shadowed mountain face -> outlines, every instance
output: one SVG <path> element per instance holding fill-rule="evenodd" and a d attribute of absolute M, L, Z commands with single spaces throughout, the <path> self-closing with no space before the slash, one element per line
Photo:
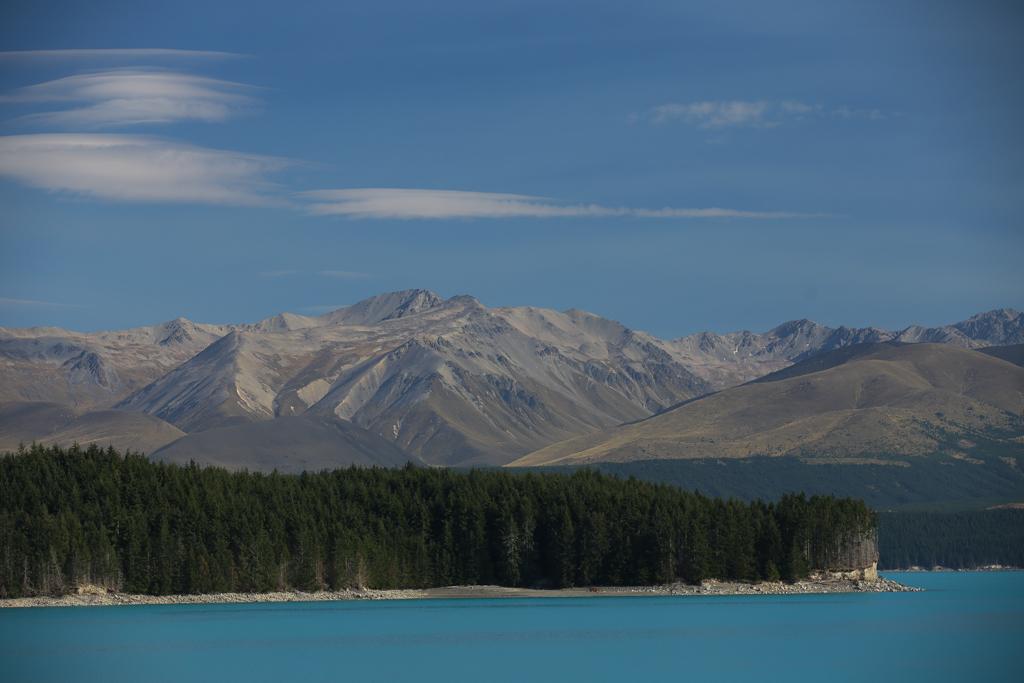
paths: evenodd
<path fill-rule="evenodd" d="M 193 461 L 202 466 L 212 465 L 234 470 L 244 469 L 269 472 L 275 469 L 282 473 L 329 470 L 355 465 L 389 467 L 400 466 L 410 463 L 417 465 L 426 464 L 388 441 L 347 421 L 316 416 L 282 417 L 281 418 L 214 429 L 183 437 L 150 454 L 151 459 L 186 464 Z"/>
<path fill-rule="evenodd" d="M 1024 316 L 1004 308 L 948 327 L 891 332 L 875 329 L 828 328 L 805 320 L 787 323 L 767 333 L 701 334 L 667 342 L 580 310 L 561 312 L 526 307 L 487 309 L 470 297 L 441 298 L 421 289 L 380 295 L 316 318 L 284 313 L 251 325 L 202 325 L 179 319 L 162 325 L 115 332 L 81 334 L 55 328 L 0 329 L 0 401 L 47 401 L 84 410 L 110 407 L 156 417 L 190 434 L 300 415 L 349 420 L 432 464 L 501 464 L 560 441 L 648 417 L 668 407 L 755 378 L 825 352 L 859 343 L 939 341 L 969 348 L 1022 341 Z"/>
<path fill-rule="evenodd" d="M 1015 344 L 1011 345 L 985 348 L 980 351 L 987 355 L 1004 360 L 1020 367 L 1024 367 L 1024 344 Z"/>
<path fill-rule="evenodd" d="M 80 411 L 63 404 L 43 402 L 0 402 L 0 452 L 16 451 L 21 443 L 28 444 L 35 441 L 48 446 L 55 443 L 67 447 L 76 442 L 84 445 L 94 443 L 104 447 L 111 445 L 121 451 L 128 449 L 149 453 L 184 436 L 184 432 L 156 417 L 126 410 L 104 410 Z"/>
<path fill-rule="evenodd" d="M 840 350 L 808 360 L 754 382 L 698 399 L 642 422 L 622 426 L 548 447 L 512 463 L 516 466 L 678 458 L 744 458 L 754 456 L 796 456 L 826 462 L 906 464 L 906 459 L 943 453 L 952 458 L 983 464 L 982 449 L 974 450 L 980 440 L 1006 445 L 1006 453 L 1024 454 L 1024 368 L 976 351 L 950 345 L 884 343 Z"/>

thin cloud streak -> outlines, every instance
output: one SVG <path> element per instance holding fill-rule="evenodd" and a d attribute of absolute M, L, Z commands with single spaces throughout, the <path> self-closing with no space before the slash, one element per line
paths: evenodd
<path fill-rule="evenodd" d="M 261 273 L 259 277 L 278 277 L 295 274 L 300 274 L 306 271 L 292 270 L 280 270 L 278 271 L 272 271 Z"/>
<path fill-rule="evenodd" d="M 717 101 L 682 104 L 672 103 L 658 106 L 651 109 L 650 113 L 653 123 L 660 124 L 676 121 L 692 125 L 703 129 L 729 127 L 749 127 L 762 128 L 775 127 L 788 120 L 799 120 L 819 112 L 820 106 L 791 101 L 776 103 L 765 101 L 746 102 L 742 101 Z"/>
<path fill-rule="evenodd" d="M 700 128 L 711 128 L 727 126 L 765 126 L 764 116 L 771 104 L 765 102 L 735 102 L 706 102 L 686 104 L 671 103 L 652 108 L 654 124 L 661 124 L 675 120 L 694 125 Z"/>
<path fill-rule="evenodd" d="M 296 163 L 285 159 L 203 148 L 147 136 L 92 134 L 41 134 L 0 137 L 0 174 L 32 187 L 44 190 L 125 202 L 181 202 L 257 206 L 288 206 L 287 202 L 275 196 L 280 187 L 266 179 L 268 175 Z"/>
<path fill-rule="evenodd" d="M 177 72 L 152 69 L 116 69 L 67 77 L 19 89 L 0 97 L 0 103 L 87 102 L 92 106 L 64 111 L 30 114 L 14 120 L 33 123 L 91 128 L 115 125 L 151 124 L 190 120 L 222 122 L 234 116 L 255 112 L 260 104 L 258 100 L 234 91 L 253 88 L 245 85 Z"/>
<path fill-rule="evenodd" d="M 886 118 L 885 114 L 880 110 L 876 109 L 853 109 L 844 106 L 835 109 L 831 112 L 834 116 L 838 116 L 844 118 L 867 118 L 873 120 L 881 120 Z"/>
<path fill-rule="evenodd" d="M 658 209 L 611 207 L 596 205 L 560 205 L 543 198 L 509 194 L 411 189 L 366 188 L 356 189 L 308 191 L 296 194 L 301 199 L 313 201 L 305 210 L 312 215 L 340 215 L 352 218 L 399 219 L 505 218 L 510 217 L 601 217 L 630 216 L 642 218 L 750 218 L 758 219 L 814 217 L 824 214 L 805 214 L 789 212 L 755 212 L 713 207 L 707 208 L 667 208 Z"/>
<path fill-rule="evenodd" d="M 692 103 L 672 103 L 656 106 L 649 110 L 647 118 L 656 125 L 678 122 L 704 129 L 735 127 L 772 128 L 787 123 L 807 122 L 827 114 L 844 118 L 858 117 L 879 120 L 886 118 L 883 112 L 877 109 L 854 109 L 844 106 L 827 111 L 822 105 L 811 105 L 795 101 L 770 102 L 766 101 L 709 101 Z M 633 116 L 633 121 L 640 117 Z"/>
<path fill-rule="evenodd" d="M 48 50 L 0 51 L 0 60 L 7 61 L 19 60 L 32 61 L 47 61 L 70 60 L 124 58 L 129 59 L 148 58 L 227 59 L 252 58 L 248 55 L 234 53 L 211 51 L 199 51 L 153 48 L 142 48 L 140 49 L 70 49 Z"/>

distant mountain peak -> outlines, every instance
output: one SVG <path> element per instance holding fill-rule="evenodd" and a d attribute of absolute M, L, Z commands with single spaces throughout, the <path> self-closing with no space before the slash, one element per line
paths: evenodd
<path fill-rule="evenodd" d="M 482 304 L 474 297 L 470 295 L 454 295 L 442 303 L 445 307 L 455 307 L 484 308 Z"/>
<path fill-rule="evenodd" d="M 420 289 L 413 289 L 376 295 L 352 305 L 324 315 L 319 318 L 325 324 L 369 327 L 378 323 L 424 312 L 444 303 L 443 299 L 434 293 Z"/>
<path fill-rule="evenodd" d="M 1020 317 L 1022 313 L 1010 308 L 1001 308 L 986 312 L 977 314 L 968 319 L 968 321 L 984 320 L 989 319 L 1013 321 Z"/>

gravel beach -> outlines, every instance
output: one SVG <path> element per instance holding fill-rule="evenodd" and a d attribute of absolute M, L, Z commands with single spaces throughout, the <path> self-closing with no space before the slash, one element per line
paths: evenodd
<path fill-rule="evenodd" d="M 375 589 L 309 592 L 296 591 L 263 593 L 217 593 L 194 595 L 170 595 L 158 596 L 118 593 L 91 586 L 81 588 L 79 593 L 55 597 L 41 596 L 0 600 L 0 608 L 145 605 L 297 602 L 324 601 L 462 598 L 549 598 L 637 596 L 777 595 L 869 592 L 899 592 L 924 590 L 884 579 L 872 580 L 830 580 L 802 581 L 794 584 L 778 583 L 738 583 L 707 581 L 698 586 L 679 583 L 661 586 L 622 586 L 555 589 L 531 589 L 494 586 L 454 586 L 425 589 L 379 590 Z"/>

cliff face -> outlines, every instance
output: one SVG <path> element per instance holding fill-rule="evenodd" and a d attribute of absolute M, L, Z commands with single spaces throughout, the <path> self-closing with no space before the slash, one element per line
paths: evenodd
<path fill-rule="evenodd" d="M 867 532 L 851 538 L 841 539 L 835 545 L 826 548 L 816 562 L 812 559 L 810 578 L 819 580 L 824 579 L 877 580 L 877 565 L 879 558 L 877 528 Z M 811 556 L 809 547 L 807 556 Z"/>
<path fill-rule="evenodd" d="M 842 570 L 828 571 L 819 571 L 811 572 L 809 576 L 810 580 L 845 580 L 868 581 L 877 581 L 879 578 L 877 572 L 877 563 L 873 562 L 872 564 L 864 568 L 841 571 Z"/>

